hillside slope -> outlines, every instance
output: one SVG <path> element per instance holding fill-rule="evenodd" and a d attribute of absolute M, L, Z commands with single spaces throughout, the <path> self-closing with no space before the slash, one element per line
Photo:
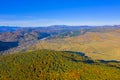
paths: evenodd
<path fill-rule="evenodd" d="M 66 80 L 64 79 L 69 80 L 120 80 L 120 64 L 118 63 L 112 63 L 110 62 L 112 65 L 105 64 L 98 61 L 94 61 L 83 55 L 84 56 L 80 56 L 81 53 L 73 54 L 73 52 L 65 52 L 46 50 L 38 50 L 36 51 L 32 51 L 23 53 L 4 55 L 5 56 L 0 56 L 0 80 Z"/>
<path fill-rule="evenodd" d="M 28 49 L 30 50 L 33 49 L 31 50 L 40 49 L 46 49 L 67 51 L 65 50 L 70 51 L 76 51 L 85 53 L 86 55 L 93 58 L 93 59 L 97 59 L 114 60 L 120 60 L 120 41 L 119 43 L 120 39 L 120 30 L 118 29 L 119 30 L 114 30 L 102 32 L 86 32 L 85 34 L 73 37 L 59 38 L 57 38 L 49 40 L 41 41 L 37 43 Z"/>

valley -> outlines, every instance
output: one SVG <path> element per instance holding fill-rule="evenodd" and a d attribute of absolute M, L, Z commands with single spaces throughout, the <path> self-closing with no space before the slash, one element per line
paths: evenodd
<path fill-rule="evenodd" d="M 120 80 L 120 42 L 119 44 L 120 38 L 120 26 L 89 26 L 62 26 L 58 25 L 60 26 L 41 27 L 29 28 L 22 28 L 18 30 L 13 31 L 1 32 L 0 35 L 0 80 L 66 80 L 116 80 Z"/>

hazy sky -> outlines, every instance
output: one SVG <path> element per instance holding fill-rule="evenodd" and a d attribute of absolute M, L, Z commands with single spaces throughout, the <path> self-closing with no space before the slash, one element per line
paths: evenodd
<path fill-rule="evenodd" d="M 39 26 L 56 25 L 94 25 L 109 25 L 120 24 L 120 0 L 0 0 L 0 25 L 4 25 L 19 26 Z"/>

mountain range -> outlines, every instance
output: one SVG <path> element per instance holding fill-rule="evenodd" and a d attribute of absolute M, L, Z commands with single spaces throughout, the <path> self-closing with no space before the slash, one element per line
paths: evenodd
<path fill-rule="evenodd" d="M 119 25 L 109 26 L 76 26 L 56 25 L 52 25 L 54 26 L 42 27 L 15 27 L 1 26 L 0 29 L 0 80 L 120 80 L 120 42 L 119 44 L 120 38 L 120 27 Z"/>

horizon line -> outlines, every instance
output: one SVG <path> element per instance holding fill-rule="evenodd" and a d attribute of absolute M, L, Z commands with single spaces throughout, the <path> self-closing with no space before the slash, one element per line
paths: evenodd
<path fill-rule="evenodd" d="M 44 26 L 46 25 L 36 26 L 23 26 L 11 25 L 0 25 L 0 27 L 45 27 L 58 26 L 79 26 L 77 27 L 82 26 L 120 26 L 120 24 L 116 24 L 110 25 L 111 24 L 99 25 L 71 25 L 59 24 L 61 25 L 57 24 L 59 25 L 50 25 Z"/>

